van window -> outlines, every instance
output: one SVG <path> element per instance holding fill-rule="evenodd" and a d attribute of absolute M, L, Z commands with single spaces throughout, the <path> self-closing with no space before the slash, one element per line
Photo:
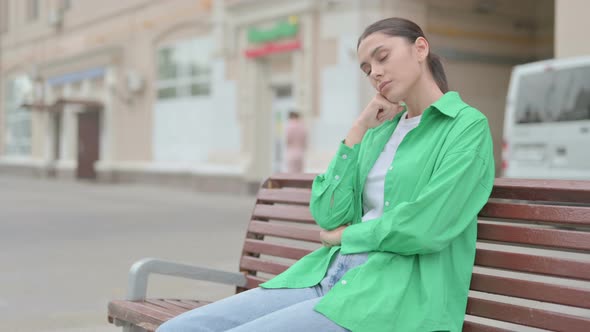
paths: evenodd
<path fill-rule="evenodd" d="M 522 76 L 519 87 L 515 118 L 516 124 L 531 124 L 536 123 L 590 120 L 590 67 L 571 68 L 559 70 L 551 70 Z"/>

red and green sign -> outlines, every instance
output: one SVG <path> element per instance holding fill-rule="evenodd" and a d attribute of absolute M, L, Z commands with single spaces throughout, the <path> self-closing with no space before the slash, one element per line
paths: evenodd
<path fill-rule="evenodd" d="M 267 29 L 262 29 L 254 27 L 247 30 L 248 42 L 258 45 L 254 48 L 247 49 L 245 52 L 246 57 L 251 58 L 259 57 L 275 53 L 285 52 L 295 50 L 301 48 L 301 42 L 296 38 L 299 30 L 299 24 L 296 16 L 291 16 L 288 20 L 284 21 L 278 22 L 272 27 Z"/>

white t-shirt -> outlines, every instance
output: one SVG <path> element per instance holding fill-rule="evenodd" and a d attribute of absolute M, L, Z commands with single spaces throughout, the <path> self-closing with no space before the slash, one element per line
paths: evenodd
<path fill-rule="evenodd" d="M 365 185 L 363 195 L 363 213 L 362 222 L 380 217 L 382 217 L 384 205 L 390 202 L 384 202 L 384 183 L 386 174 L 393 169 L 392 164 L 397 150 L 399 146 L 406 134 L 416 127 L 419 123 L 422 115 L 407 119 L 407 111 L 402 116 L 397 126 L 373 167 L 369 173 Z"/>

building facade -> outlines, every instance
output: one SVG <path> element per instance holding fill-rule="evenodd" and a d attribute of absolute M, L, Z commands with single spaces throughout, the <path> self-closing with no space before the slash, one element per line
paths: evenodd
<path fill-rule="evenodd" d="M 484 112 L 490 120 L 499 167 L 505 99 L 512 66 L 541 59 L 590 53 L 586 44 L 573 42 L 571 36 L 582 33 L 585 20 L 575 18 L 590 6 L 581 0 L 531 0 L 514 2 L 507 0 L 305 0 L 299 1 L 277 0 L 188 0 L 68 1 L 58 0 L 36 1 L 0 0 L 0 172 L 14 172 L 69 179 L 87 178 L 110 182 L 129 181 L 188 186 L 207 191 L 247 192 L 268 174 L 284 170 L 285 125 L 288 111 L 295 110 L 301 114 L 309 135 L 304 170 L 318 173 L 325 168 L 351 124 L 375 93 L 358 67 L 355 44 L 364 27 L 380 18 L 399 16 L 412 19 L 423 27 L 434 52 L 443 57 L 452 90 L 458 90 L 464 99 Z"/>

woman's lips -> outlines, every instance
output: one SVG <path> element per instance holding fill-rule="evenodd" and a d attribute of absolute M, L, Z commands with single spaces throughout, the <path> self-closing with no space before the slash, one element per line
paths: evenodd
<path fill-rule="evenodd" d="M 381 83 L 378 88 L 379 88 L 379 92 L 382 93 L 385 87 L 390 86 L 388 85 L 392 82 L 391 81 L 387 81 L 382 83 Z"/>

